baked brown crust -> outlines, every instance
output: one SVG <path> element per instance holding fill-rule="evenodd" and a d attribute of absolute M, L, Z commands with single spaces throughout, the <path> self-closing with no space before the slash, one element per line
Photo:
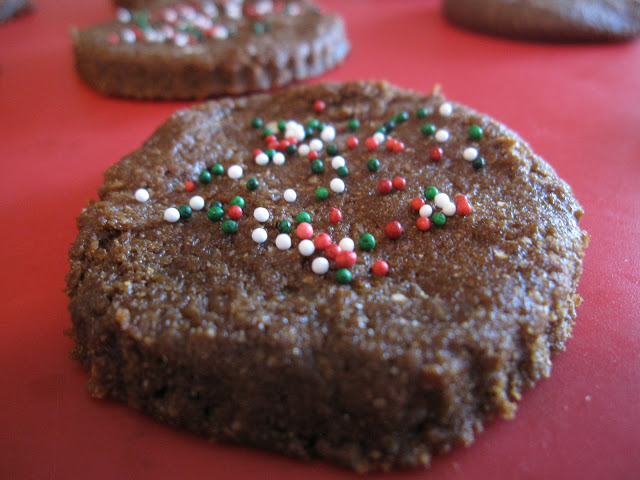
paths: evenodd
<path fill-rule="evenodd" d="M 432 454 L 471 443 L 488 419 L 498 416 L 512 418 L 522 391 L 550 373 L 552 354 L 564 348 L 580 300 L 576 293 L 587 237 L 577 224 L 583 212 L 568 187 L 521 138 L 496 121 L 435 94 L 426 96 L 374 81 L 293 87 L 275 95 L 221 100 L 176 113 L 138 149 L 108 170 L 99 197 L 80 214 L 78 236 L 69 253 L 71 268 L 67 278 L 76 359 L 90 372 L 89 392 L 96 397 L 114 397 L 169 423 L 223 441 L 251 445 L 302 458 L 319 457 L 360 471 L 427 465 Z M 328 200 L 316 199 L 316 190 L 338 177 L 323 150 L 324 173 L 312 173 L 306 157 L 286 152 L 284 165 L 255 163 L 253 149 L 266 147 L 262 131 L 251 126 L 254 117 L 305 122 L 313 118 L 336 128 L 335 140 L 349 171 L 344 192 L 331 191 Z M 335 260 L 325 275 L 312 272 L 312 260 L 329 254 L 318 249 L 310 256 L 301 256 L 295 218 L 302 209 L 309 213 L 315 234 L 328 233 L 335 243 L 347 236 L 356 242 L 352 282 L 341 285 Z M 409 205 L 431 185 L 452 196 L 465 194 L 473 210 L 447 217 L 446 224 L 423 232 L 415 226 L 420 214 Z M 216 200 L 227 213 L 236 195 L 245 198 L 244 214 L 237 222 L 237 233 L 227 233 L 204 212 Z M 205 199 L 206 208 L 172 224 L 163 218 L 165 209 L 187 204 L 195 194 Z M 214 175 L 210 183 L 198 182 L 201 172 L 215 164 L 243 166 L 242 179 Z M 275 245 L 280 220 L 291 220 L 293 248 L 281 250 Z M 382 124 L 393 130 L 386 137 L 396 139 L 370 151 L 372 134 Z M 388 194 L 378 192 L 379 180 L 399 176 L 407 181 Z M 486 161 L 484 169 L 462 158 L 467 147 L 475 148 Z M 396 240 L 385 236 L 385 225 L 398 220 L 405 230 Z M 377 242 L 372 251 L 359 248 L 359 235 L 371 233 Z M 390 271 L 381 277 L 371 272 L 374 262 L 386 260 Z M 263 223 L 251 215 L 258 206 L 266 208 L 270 217 Z M 268 234 L 265 243 L 254 242 L 253 231 L 261 226 Z M 151 199 L 141 203 L 133 197 L 137 188 L 145 188 Z M 297 200 L 291 204 L 282 197 L 286 188 L 297 190 Z M 335 224 L 329 217 L 332 206 L 342 211 L 343 219 Z M 450 136 L 421 132 L 425 122 Z M 367 165 L 374 155 L 381 163 L 380 171 L 372 172 Z M 469 137 L 473 124 L 483 129 L 481 138 Z M 245 183 L 254 176 L 261 184 L 251 191 Z M 442 158 L 432 160 L 429 151 L 442 147 Z M 358 147 L 346 147 L 349 136 L 359 139 Z"/>
<path fill-rule="evenodd" d="M 443 7 L 445 14 L 450 21 L 462 27 L 491 34 L 523 39 L 566 42 L 573 41 L 619 41 L 631 39 L 640 33 L 640 0 L 634 0 L 487 0 L 483 1 L 467 0 L 444 0 Z"/>
<path fill-rule="evenodd" d="M 137 11 L 119 10 L 120 19 L 72 32 L 76 71 L 87 84 L 106 95 L 144 99 L 197 99 L 226 94 L 239 94 L 270 89 L 318 75 L 339 64 L 348 53 L 349 47 L 341 17 L 321 13 L 308 1 L 268 2 L 235 2 L 236 9 L 209 1 L 194 4 L 183 4 Z"/>

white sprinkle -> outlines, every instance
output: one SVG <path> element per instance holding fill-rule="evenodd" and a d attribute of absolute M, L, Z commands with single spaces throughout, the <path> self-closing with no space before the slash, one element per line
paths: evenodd
<path fill-rule="evenodd" d="M 442 213 L 447 216 L 451 216 L 455 215 L 456 211 L 456 207 L 455 203 L 451 202 L 449 202 L 449 203 L 443 206 L 442 209 Z"/>
<path fill-rule="evenodd" d="M 263 228 L 258 227 L 260 228 L 255 228 L 252 232 L 252 238 L 254 242 L 259 243 L 263 243 L 267 240 L 268 236 L 266 230 Z"/>
<path fill-rule="evenodd" d="M 333 158 L 331 162 L 332 168 L 337 169 L 346 165 L 346 161 L 345 160 L 342 156 L 338 155 L 334 157 Z"/>
<path fill-rule="evenodd" d="M 125 43 L 134 43 L 136 40 L 136 35 L 134 31 L 128 28 L 126 28 L 121 31 L 121 35 L 122 39 Z"/>
<path fill-rule="evenodd" d="M 122 23 L 127 23 L 131 21 L 131 14 L 127 9 L 123 8 L 118 8 L 116 12 L 116 19 Z"/>
<path fill-rule="evenodd" d="M 280 233 L 276 238 L 275 243 L 278 249 L 282 250 L 286 250 L 290 248 L 291 246 L 291 239 L 289 235 L 284 233 Z"/>
<path fill-rule="evenodd" d="M 212 18 L 217 17 L 218 15 L 218 11 L 217 7 L 213 2 L 209 1 L 206 1 L 202 3 L 202 9 L 205 14 Z"/>
<path fill-rule="evenodd" d="M 450 199 L 448 195 L 445 193 L 439 192 L 441 193 L 436 194 L 435 199 L 434 197 L 434 202 L 437 207 L 442 208 L 449 203 L 450 203 Z"/>
<path fill-rule="evenodd" d="M 228 38 L 229 34 L 229 32 L 226 26 L 222 25 L 215 25 L 212 29 L 212 34 L 213 38 L 220 40 L 223 40 Z"/>
<path fill-rule="evenodd" d="M 298 150 L 297 150 L 299 155 L 305 157 L 309 154 L 310 150 L 310 149 L 309 145 L 305 144 L 301 144 L 303 145 L 299 145 Z"/>
<path fill-rule="evenodd" d="M 344 251 L 353 251 L 355 247 L 354 241 L 350 238 L 348 237 L 344 237 L 339 243 L 339 247 Z"/>
<path fill-rule="evenodd" d="M 139 202 L 143 203 L 149 200 L 150 196 L 147 190 L 143 188 L 140 188 L 135 191 L 135 199 Z"/>
<path fill-rule="evenodd" d="M 180 218 L 180 215 L 179 210 L 173 207 L 168 207 L 164 212 L 164 219 L 168 222 L 173 223 L 177 222 Z"/>
<path fill-rule="evenodd" d="M 463 158 L 468 161 L 472 161 L 476 159 L 478 156 L 478 151 L 476 148 L 472 147 L 467 147 L 463 152 Z"/>
<path fill-rule="evenodd" d="M 439 111 L 440 115 L 445 116 L 449 116 L 453 113 L 453 108 L 451 104 L 447 102 L 444 103 L 439 106 Z"/>
<path fill-rule="evenodd" d="M 329 269 L 329 261 L 324 257 L 316 257 L 312 262 L 311 268 L 313 272 L 319 275 L 322 275 L 327 273 Z"/>
<path fill-rule="evenodd" d="M 290 203 L 295 202 L 297 198 L 297 194 L 295 190 L 290 188 L 284 191 L 283 196 L 286 201 Z"/>
<path fill-rule="evenodd" d="M 272 160 L 275 165 L 280 165 L 284 164 L 285 160 L 285 158 L 284 154 L 280 152 L 276 152 L 273 156 Z"/>
<path fill-rule="evenodd" d="M 269 162 L 269 158 L 267 154 L 263 152 L 260 152 L 260 153 L 256 155 L 254 159 L 256 164 L 263 166 L 267 165 Z"/>
<path fill-rule="evenodd" d="M 334 127 L 330 125 L 327 125 L 322 129 L 320 137 L 321 138 L 323 142 L 330 142 L 334 140 L 336 135 L 336 132 Z"/>
<path fill-rule="evenodd" d="M 187 34 L 183 33 L 177 33 L 174 38 L 173 40 L 175 45 L 179 47 L 183 47 L 187 45 L 189 42 L 189 37 Z"/>
<path fill-rule="evenodd" d="M 340 193 L 344 192 L 345 188 L 345 184 L 343 180 L 339 178 L 335 178 L 330 181 L 330 187 L 332 191 L 336 193 Z"/>
<path fill-rule="evenodd" d="M 253 215 L 256 220 L 262 223 L 262 222 L 266 222 L 269 218 L 270 215 L 268 210 L 266 208 L 262 207 L 257 207 L 254 211 Z"/>
<path fill-rule="evenodd" d="M 294 138 L 299 141 L 305 140 L 306 133 L 303 125 L 297 122 L 291 120 L 286 123 L 285 132 L 285 138 Z"/>
<path fill-rule="evenodd" d="M 306 239 L 304 239 L 299 243 L 298 248 L 301 255 L 305 256 L 309 256 L 313 254 L 315 250 L 315 246 L 312 240 Z"/>
<path fill-rule="evenodd" d="M 441 143 L 448 141 L 449 137 L 449 133 L 448 131 L 444 129 L 439 129 L 435 134 L 435 140 Z"/>
<path fill-rule="evenodd" d="M 178 19 L 178 14 L 176 10 L 167 8 L 164 11 L 163 17 L 166 22 L 171 23 L 176 22 Z"/>
<path fill-rule="evenodd" d="M 189 201 L 189 205 L 192 209 L 198 211 L 203 209 L 205 205 L 205 200 L 200 196 L 193 196 Z"/>
<path fill-rule="evenodd" d="M 381 132 L 378 132 L 374 133 L 373 137 L 379 145 L 384 141 L 385 137 L 385 135 Z"/>
<path fill-rule="evenodd" d="M 400 293 L 393 293 L 391 296 L 391 300 L 395 303 L 399 304 L 403 304 L 407 302 L 408 298 L 404 295 Z"/>
<path fill-rule="evenodd" d="M 238 179 L 242 177 L 243 175 L 243 170 L 241 166 L 239 165 L 233 165 L 228 168 L 227 173 L 230 178 L 234 179 Z"/>
<path fill-rule="evenodd" d="M 420 208 L 419 213 L 419 215 L 422 217 L 427 217 L 427 218 L 431 216 L 433 211 L 432 207 L 429 205 L 424 205 Z"/>
<path fill-rule="evenodd" d="M 321 151 L 323 147 L 323 141 L 317 138 L 313 138 L 309 143 L 309 147 L 311 151 L 315 151 L 317 152 Z"/>

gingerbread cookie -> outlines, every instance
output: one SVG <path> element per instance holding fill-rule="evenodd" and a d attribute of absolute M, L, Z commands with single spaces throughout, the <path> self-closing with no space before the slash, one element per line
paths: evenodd
<path fill-rule="evenodd" d="M 587 237 L 577 224 L 583 212 L 565 182 L 512 131 L 488 117 L 440 96 L 416 94 L 382 83 L 357 82 L 291 88 L 275 95 L 221 100 L 176 113 L 138 149 L 108 170 L 99 197 L 78 219 L 79 234 L 70 251 L 71 268 L 67 278 L 76 359 L 90 372 L 89 391 L 96 397 L 114 397 L 165 422 L 223 441 L 254 446 L 301 458 L 321 458 L 361 471 L 428 465 L 431 455 L 471 441 L 485 422 L 496 416 L 512 417 L 523 390 L 550 374 L 552 354 L 564 348 L 580 300 L 576 293 Z"/>
<path fill-rule="evenodd" d="M 238 94 L 279 87 L 295 81 L 318 75 L 340 63 L 349 50 L 342 20 L 338 16 L 322 14 L 308 1 L 273 2 L 268 0 L 249 2 L 238 1 L 181 3 L 169 6 L 133 11 L 119 8 L 116 20 L 85 29 L 73 31 L 73 39 L 76 70 L 86 83 L 106 95 L 146 99 L 195 99 L 226 94 Z"/>

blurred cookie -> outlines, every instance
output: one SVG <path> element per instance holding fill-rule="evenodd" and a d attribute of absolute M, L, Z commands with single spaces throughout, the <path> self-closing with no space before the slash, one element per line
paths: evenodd
<path fill-rule="evenodd" d="M 32 8 L 32 4 L 30 0 L 0 0 L 0 23 L 6 21 L 12 17 L 26 12 Z"/>

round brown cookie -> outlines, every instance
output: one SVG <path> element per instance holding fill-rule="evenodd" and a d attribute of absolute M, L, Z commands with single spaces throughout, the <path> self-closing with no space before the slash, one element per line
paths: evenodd
<path fill-rule="evenodd" d="M 98 196 L 78 217 L 79 234 L 70 251 L 71 268 L 67 280 L 76 357 L 90 373 L 89 390 L 95 397 L 115 397 L 161 420 L 219 440 L 255 446 L 298 457 L 318 457 L 361 471 L 428 465 L 431 455 L 471 441 L 489 418 L 513 416 L 522 391 L 550 373 L 552 354 L 564 348 L 579 301 L 576 291 L 587 237 L 577 224 L 583 212 L 565 182 L 514 133 L 492 119 L 435 94 L 424 96 L 381 83 L 356 82 L 291 88 L 272 96 L 263 95 L 210 102 L 175 114 L 138 149 L 108 170 Z"/>
<path fill-rule="evenodd" d="M 125 8 L 130 9 L 139 9 L 155 7 L 160 5 L 163 6 L 181 3 L 181 0 L 113 0 L 113 2 L 116 6 Z M 261 0 L 254 0 L 259 1 Z"/>
<path fill-rule="evenodd" d="M 107 95 L 147 99 L 192 99 L 227 94 L 237 94 L 279 87 L 295 81 L 318 75 L 342 62 L 349 49 L 342 20 L 336 16 L 322 14 L 308 1 L 269 2 L 238 2 L 206 1 L 133 11 L 119 9 L 116 20 L 73 32 L 76 71 L 89 85 Z"/>
<path fill-rule="evenodd" d="M 581 1 L 561 0 L 444 0 L 443 6 L 445 14 L 452 22 L 462 27 L 487 33 L 510 37 L 534 40 L 555 41 L 617 41 L 630 39 L 640 33 L 640 0 L 585 0 Z"/>
<path fill-rule="evenodd" d="M 33 5 L 30 0 L 0 0 L 0 23 L 6 21 L 14 16 L 19 15 L 25 13 L 31 9 Z"/>

